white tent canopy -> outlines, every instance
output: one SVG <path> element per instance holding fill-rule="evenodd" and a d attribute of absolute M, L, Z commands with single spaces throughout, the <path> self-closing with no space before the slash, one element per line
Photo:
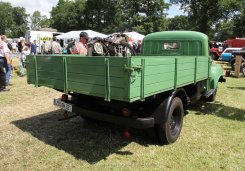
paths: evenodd
<path fill-rule="evenodd" d="M 71 39 L 71 38 L 75 39 L 79 39 L 79 34 L 82 32 L 86 32 L 88 34 L 89 38 L 99 37 L 103 38 L 107 37 L 107 35 L 91 30 L 81 30 L 77 31 L 72 31 L 62 34 L 58 36 L 55 37 L 58 39 Z"/>
<path fill-rule="evenodd" d="M 139 40 L 143 40 L 143 39 L 145 36 L 139 33 L 135 32 L 124 32 L 124 34 L 126 34 L 129 38 L 133 39 L 134 42 L 137 42 Z"/>

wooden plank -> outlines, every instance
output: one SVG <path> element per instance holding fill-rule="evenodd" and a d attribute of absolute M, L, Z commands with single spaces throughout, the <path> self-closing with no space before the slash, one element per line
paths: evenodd
<path fill-rule="evenodd" d="M 86 74 L 91 75 L 100 76 L 104 76 L 105 72 L 105 66 L 88 66 L 82 65 L 84 66 L 76 65 L 67 65 L 67 69 L 68 73 Z M 122 66 L 120 67 L 118 67 L 110 66 L 109 71 L 110 69 L 110 75 L 112 76 L 119 77 L 123 77 L 126 73 L 126 72 Z"/>
<path fill-rule="evenodd" d="M 195 57 L 194 56 L 192 57 L 186 57 L 180 56 L 182 57 L 177 57 L 178 61 L 178 64 L 182 64 L 191 63 L 195 63 Z"/>
<path fill-rule="evenodd" d="M 104 66 L 105 64 L 105 57 L 79 57 L 81 58 L 77 57 L 67 57 L 67 61 L 68 65 L 78 65 L 82 66 L 80 65 L 93 66 Z M 110 66 L 119 66 L 119 67 L 124 65 L 126 63 L 127 59 L 122 57 L 108 57 L 110 64 Z"/>
<path fill-rule="evenodd" d="M 168 65 L 166 67 L 166 65 L 150 66 L 146 66 L 145 69 L 145 75 L 150 75 L 159 74 L 163 74 L 167 73 L 174 72 L 175 68 L 174 69 L 175 65 L 173 64 Z"/>
<path fill-rule="evenodd" d="M 37 59 L 38 65 L 43 65 L 44 64 L 45 66 L 45 63 L 51 63 L 55 64 L 60 65 L 63 63 L 63 57 L 58 56 L 60 57 L 45 56 L 37 56 Z"/>
<path fill-rule="evenodd" d="M 38 63 L 38 67 L 37 65 L 38 70 L 44 70 L 56 72 L 63 72 L 64 70 L 64 68 L 62 64 L 63 64 L 63 62 L 58 65 L 54 65 L 54 63 Z"/>
<path fill-rule="evenodd" d="M 68 78 L 68 82 L 72 82 L 83 83 L 89 84 L 102 85 L 104 86 L 105 84 L 105 80 L 104 76 L 99 76 L 83 74 L 73 73 L 69 73 L 69 71 L 67 76 Z M 110 85 L 113 87 L 124 87 L 125 85 L 124 78 L 122 77 L 110 77 Z"/>
<path fill-rule="evenodd" d="M 147 97 L 151 94 L 155 93 L 153 92 L 159 92 L 157 93 L 163 92 L 167 89 L 169 89 L 173 88 L 174 81 L 173 79 L 171 80 L 166 81 L 150 84 L 146 85 L 148 86 L 143 86 L 145 87 L 144 92 L 144 96 Z M 130 99 L 135 99 L 140 98 L 140 86 L 136 87 L 131 87 L 130 92 Z"/>
<path fill-rule="evenodd" d="M 44 70 L 38 70 L 38 78 L 47 79 L 47 80 L 50 79 L 58 79 L 63 80 L 64 78 L 64 74 L 61 72 L 56 72 Z"/>
<path fill-rule="evenodd" d="M 177 86 L 181 85 L 185 83 L 190 83 L 188 82 L 194 83 L 194 73 L 192 73 L 192 74 L 184 76 L 180 77 L 182 78 L 178 77 L 177 82 Z"/>
<path fill-rule="evenodd" d="M 177 79 L 182 79 L 184 77 L 189 76 L 193 76 L 192 78 L 194 78 L 194 73 L 194 68 L 192 69 L 182 70 L 178 70 L 177 73 Z"/>
<path fill-rule="evenodd" d="M 145 65 L 148 66 L 153 66 L 166 65 L 164 66 L 174 64 L 175 61 L 174 58 L 166 58 L 162 56 L 152 57 L 148 56 L 150 57 L 145 57 Z"/>
<path fill-rule="evenodd" d="M 97 96 L 101 97 L 105 97 L 105 86 L 92 84 L 79 83 L 75 82 L 69 82 L 68 85 L 68 91 L 73 91 L 75 92 L 84 94 L 89 95 Z M 111 87 L 111 98 L 120 98 L 125 97 L 125 93 L 123 88 L 113 87 Z"/>
<path fill-rule="evenodd" d="M 195 62 L 193 63 L 179 64 L 178 65 L 178 71 L 187 70 L 191 70 L 193 73 L 193 71 L 195 67 Z"/>
<path fill-rule="evenodd" d="M 64 83 L 64 80 L 54 79 L 47 79 L 42 77 L 38 77 L 38 82 L 40 86 L 45 86 L 56 89 L 64 90 L 64 85 L 63 87 Z"/>

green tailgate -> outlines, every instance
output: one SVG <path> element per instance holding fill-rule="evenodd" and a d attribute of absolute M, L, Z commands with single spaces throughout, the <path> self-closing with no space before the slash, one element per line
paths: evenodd
<path fill-rule="evenodd" d="M 49 87 L 67 92 L 74 92 L 94 96 L 102 97 L 109 102 L 111 99 L 130 102 L 141 100 L 149 96 L 169 90 L 175 89 L 182 86 L 194 83 L 198 81 L 207 79 L 209 76 L 209 57 L 203 56 L 168 56 L 139 56 L 126 58 L 120 57 L 98 57 L 72 56 L 55 56 L 49 55 L 51 56 L 27 56 L 27 80 L 29 84 L 34 84 L 37 86 L 44 86 Z"/>

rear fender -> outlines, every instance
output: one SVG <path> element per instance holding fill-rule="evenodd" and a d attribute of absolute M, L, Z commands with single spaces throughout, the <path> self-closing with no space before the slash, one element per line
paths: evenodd
<path fill-rule="evenodd" d="M 210 74 L 210 89 L 217 89 L 218 85 L 218 82 L 225 82 L 224 75 L 224 71 L 221 66 L 222 65 L 217 64 L 213 64 L 211 65 Z"/>
<path fill-rule="evenodd" d="M 167 120 L 168 115 L 170 107 L 172 102 L 175 97 L 179 97 L 181 100 L 183 104 L 184 109 L 186 109 L 188 104 L 188 97 L 184 89 L 182 88 L 181 88 L 174 91 L 166 97 L 165 98 L 159 106 L 155 110 L 153 115 L 155 120 L 155 124 L 161 124 L 165 121 Z"/>

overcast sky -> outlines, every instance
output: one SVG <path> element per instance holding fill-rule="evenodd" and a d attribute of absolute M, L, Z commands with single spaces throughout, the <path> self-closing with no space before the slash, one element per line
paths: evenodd
<path fill-rule="evenodd" d="M 37 10 L 41 12 L 41 15 L 45 15 L 49 18 L 50 17 L 50 13 L 49 13 L 52 9 L 52 7 L 56 6 L 58 2 L 58 0 L 0 0 L 0 1 L 4 2 L 8 2 L 12 4 L 12 6 L 17 7 L 15 6 L 23 7 L 26 9 L 26 13 L 31 14 L 35 11 L 37 11 Z M 169 15 L 168 17 L 172 17 L 176 15 L 180 15 L 183 14 L 178 8 L 177 6 L 171 6 L 169 11 L 166 11 L 170 14 Z M 169 3 L 169 0 L 165 0 L 165 2 Z"/>

